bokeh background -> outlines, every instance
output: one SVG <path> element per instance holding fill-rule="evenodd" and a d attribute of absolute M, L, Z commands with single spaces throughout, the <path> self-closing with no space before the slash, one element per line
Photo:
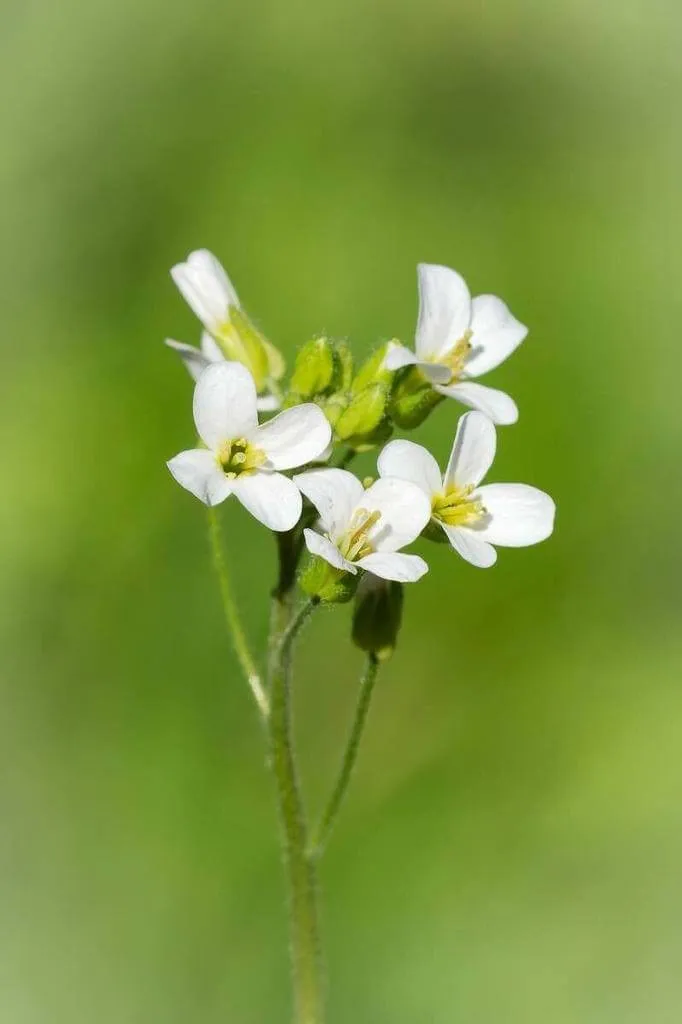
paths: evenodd
<path fill-rule="evenodd" d="M 339 0 L 271 2 L 7 0 L 2 6 L 0 180 L 3 478 L 0 529 L 2 676 L 0 699 L 0 1020 L 5 1024 L 273 1024 L 289 1020 L 285 920 L 271 790 L 259 727 L 225 635 L 200 505 L 171 482 L 163 461 L 193 441 L 190 381 L 162 338 L 198 339 L 198 325 L 171 284 L 167 269 L 194 247 L 209 246 L 224 260 L 249 311 L 288 355 L 316 331 L 349 337 L 359 357 L 381 338 L 413 338 L 418 260 L 455 265 L 477 291 L 500 293 L 532 332 L 516 356 L 487 379 L 517 397 L 522 420 L 502 431 L 494 478 L 532 482 L 554 494 L 559 507 L 556 535 L 544 546 L 502 553 L 495 570 L 476 571 L 442 548 L 429 550 L 433 571 L 409 596 L 400 651 L 383 675 L 353 790 L 322 871 L 332 1024 L 669 1024 L 682 1015 L 682 632 L 680 628 L 680 282 L 681 10 L 670 0 L 502 0 L 480 3 Z M 336 765 L 362 660 L 348 645 L 349 609 L 338 609 L 308 629 L 300 651 L 296 701 L 308 800 L 317 807 Z M 223 508 L 230 555 L 250 634 L 263 643 L 274 552 L 271 538 L 233 504 Z M 420 433 L 441 459 L 448 455 L 458 408 L 440 407 Z"/>

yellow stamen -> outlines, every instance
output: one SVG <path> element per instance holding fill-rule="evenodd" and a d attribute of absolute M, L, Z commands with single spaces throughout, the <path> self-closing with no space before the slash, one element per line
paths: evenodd
<path fill-rule="evenodd" d="M 345 535 L 339 543 L 339 550 L 344 557 L 353 562 L 371 553 L 373 549 L 367 537 L 368 531 L 381 519 L 381 513 L 377 510 L 371 513 L 361 508 L 355 511 Z"/>
<path fill-rule="evenodd" d="M 217 461 L 224 473 L 229 479 L 233 479 L 242 474 L 253 472 L 267 460 L 264 452 L 254 446 L 244 438 L 237 438 L 223 443 L 217 453 Z"/>
<path fill-rule="evenodd" d="M 485 507 L 479 499 L 470 500 L 470 496 L 475 489 L 474 485 L 470 484 L 463 487 L 453 487 L 448 492 L 435 496 L 432 500 L 432 516 L 449 526 L 469 526 L 477 522 L 487 514 Z"/>
<path fill-rule="evenodd" d="M 450 351 L 443 355 L 433 359 L 435 363 L 446 366 L 451 370 L 452 376 L 449 383 L 453 383 L 457 381 L 463 372 L 465 367 L 466 362 L 471 352 L 472 348 L 471 342 L 472 332 L 467 330 Z"/>

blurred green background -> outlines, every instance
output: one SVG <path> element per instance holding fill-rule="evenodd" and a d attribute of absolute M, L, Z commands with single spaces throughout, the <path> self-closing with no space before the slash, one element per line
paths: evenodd
<path fill-rule="evenodd" d="M 318 330 L 349 337 L 359 356 L 379 339 L 414 336 L 417 261 L 443 262 L 462 271 L 474 291 L 499 293 L 532 331 L 518 354 L 486 380 L 513 393 L 522 411 L 519 426 L 503 429 L 493 478 L 539 484 L 558 500 L 557 532 L 550 542 L 524 551 L 503 551 L 496 569 L 475 571 L 444 548 L 427 549 L 433 571 L 409 596 L 400 651 L 383 675 L 353 790 L 322 871 L 332 1024 L 668 1024 L 682 1015 L 682 637 L 680 627 L 680 282 L 681 9 L 668 0 L 500 0 L 486 4 L 400 0 L 273 3 L 6 1 L 2 9 L 0 207 L 3 355 L 1 418 L 5 469 L 0 527 L 2 682 L 0 713 L 0 1020 L 5 1024 L 275 1024 L 289 1020 L 285 920 L 272 797 L 259 728 L 224 632 L 200 505 L 171 481 L 163 461 L 193 441 L 190 380 L 162 338 L 198 339 L 198 325 L 172 285 L 167 269 L 195 247 L 208 246 L 224 261 L 249 311 L 287 353 Z M 335 768 L 362 659 L 348 644 L 349 608 L 322 615 L 301 646 L 296 701 L 308 800 L 317 807 Z M 274 555 L 272 539 L 232 502 L 223 513 L 236 580 L 251 636 L 263 642 Z M 459 408 L 440 406 L 419 436 L 446 458 Z"/>

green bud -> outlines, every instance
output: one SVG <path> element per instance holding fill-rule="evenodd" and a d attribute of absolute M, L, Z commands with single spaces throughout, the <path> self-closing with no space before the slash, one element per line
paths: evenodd
<path fill-rule="evenodd" d="M 383 365 L 388 345 L 384 344 L 371 355 L 365 363 L 361 366 L 352 383 L 351 392 L 357 395 L 370 385 L 377 383 L 383 384 L 388 388 L 393 383 L 394 371 L 384 370 Z"/>
<path fill-rule="evenodd" d="M 355 449 L 358 453 L 369 451 L 378 446 L 385 444 L 389 439 L 393 432 L 393 425 L 389 417 L 386 417 L 374 431 L 360 438 L 353 439 L 349 442 L 351 447 Z"/>
<path fill-rule="evenodd" d="M 397 425 L 404 429 L 412 429 L 422 424 L 435 407 L 443 400 L 443 396 L 434 390 L 415 367 L 411 367 L 399 380 L 392 395 L 390 406 L 390 413 Z"/>
<path fill-rule="evenodd" d="M 387 387 L 379 382 L 369 386 L 352 398 L 348 406 L 339 418 L 336 424 L 336 435 L 340 440 L 349 442 L 353 439 L 358 439 L 370 434 L 377 428 L 384 418 L 389 395 Z"/>
<path fill-rule="evenodd" d="M 403 588 L 402 584 L 382 579 L 366 572 L 358 585 L 355 601 L 352 629 L 352 639 L 356 646 L 382 660 L 389 658 L 395 648 L 402 618 L 403 600 Z"/>
<path fill-rule="evenodd" d="M 342 392 L 337 392 L 328 398 L 319 400 L 318 401 L 332 427 L 334 427 L 347 407 L 348 401 Z"/>
<path fill-rule="evenodd" d="M 312 597 L 318 597 L 323 603 L 345 603 L 353 597 L 358 584 L 358 577 L 333 566 L 318 556 L 311 556 L 299 577 L 299 583 L 303 592 Z"/>
<path fill-rule="evenodd" d="M 335 370 L 334 348 L 326 337 L 318 337 L 304 344 L 298 353 L 290 382 L 290 390 L 304 400 L 308 400 L 314 396 L 325 392 L 331 384 Z"/>

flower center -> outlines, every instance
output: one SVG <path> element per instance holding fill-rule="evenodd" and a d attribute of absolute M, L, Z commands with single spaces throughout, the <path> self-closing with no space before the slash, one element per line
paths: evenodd
<path fill-rule="evenodd" d="M 367 537 L 368 531 L 381 519 L 381 513 L 377 510 L 371 513 L 364 509 L 360 508 L 354 512 L 347 530 L 338 545 L 341 554 L 349 561 L 354 562 L 373 552 L 373 548 Z"/>
<path fill-rule="evenodd" d="M 432 501 L 432 516 L 447 525 L 452 526 L 470 526 L 477 522 L 487 514 L 487 510 L 481 501 L 476 499 L 471 500 L 470 496 L 474 490 L 474 485 L 470 484 L 463 487 L 454 487 L 446 493 L 435 496 Z"/>
<path fill-rule="evenodd" d="M 455 383 L 459 378 L 463 372 L 467 361 L 472 350 L 471 340 L 472 334 L 471 330 L 467 330 L 450 351 L 434 360 L 440 365 L 447 366 L 451 371 L 452 375 L 450 383 Z"/>
<path fill-rule="evenodd" d="M 229 479 L 233 479 L 239 475 L 253 471 L 262 466 L 266 459 L 265 453 L 254 446 L 243 437 L 223 442 L 217 453 L 217 460 L 224 473 Z"/>

